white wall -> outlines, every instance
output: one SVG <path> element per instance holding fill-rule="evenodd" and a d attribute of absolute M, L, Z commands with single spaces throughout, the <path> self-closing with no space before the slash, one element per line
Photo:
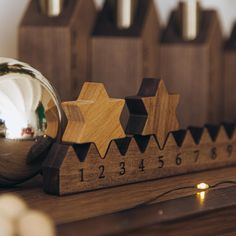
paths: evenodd
<path fill-rule="evenodd" d="M 30 0 L 0 0 L 0 56 L 13 57 L 17 57 L 17 28 L 20 20 L 29 1 Z M 205 7 L 213 7 L 218 9 L 224 29 L 224 32 L 226 36 L 229 34 L 232 24 L 236 18 L 236 0 L 202 0 L 202 5 Z M 156 0 L 160 15 L 162 23 L 165 24 L 167 20 L 169 12 L 173 7 L 177 5 L 178 0 Z M 101 6 L 103 0 L 96 0 L 98 6 Z"/>

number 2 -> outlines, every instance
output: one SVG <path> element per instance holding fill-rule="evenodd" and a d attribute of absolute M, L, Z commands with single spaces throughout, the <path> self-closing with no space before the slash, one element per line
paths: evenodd
<path fill-rule="evenodd" d="M 104 179 L 105 177 L 104 173 L 105 169 L 105 168 L 102 164 L 100 167 L 99 165 L 100 174 L 99 175 L 99 179 Z"/>

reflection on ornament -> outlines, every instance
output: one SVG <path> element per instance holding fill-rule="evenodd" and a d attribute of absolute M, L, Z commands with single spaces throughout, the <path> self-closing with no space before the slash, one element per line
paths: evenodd
<path fill-rule="evenodd" d="M 60 102 L 56 92 L 48 81 L 44 78 L 42 74 L 28 65 L 24 63 L 11 59 L 5 58 L 0 58 L 0 164 L 0 186 L 4 186 L 19 183 L 35 175 L 40 171 L 42 162 L 46 157 L 48 151 L 49 151 L 54 139 L 60 139 L 60 126 L 62 118 L 62 110 L 60 106 Z"/>

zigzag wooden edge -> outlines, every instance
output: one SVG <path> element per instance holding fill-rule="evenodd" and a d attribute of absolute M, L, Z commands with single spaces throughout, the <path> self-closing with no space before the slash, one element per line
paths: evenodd
<path fill-rule="evenodd" d="M 161 150 L 154 136 L 136 136 L 118 140 L 112 141 L 104 160 L 100 157 L 96 148 L 93 144 L 82 145 L 58 144 L 54 144 L 43 167 L 44 189 L 47 193 L 59 195 L 63 195 L 93 190 L 132 183 L 190 173 L 222 167 L 232 166 L 236 164 L 236 133 L 233 125 L 223 125 L 221 126 L 207 126 L 204 128 L 190 128 L 187 130 L 180 130 L 169 134 L 163 149 Z"/>

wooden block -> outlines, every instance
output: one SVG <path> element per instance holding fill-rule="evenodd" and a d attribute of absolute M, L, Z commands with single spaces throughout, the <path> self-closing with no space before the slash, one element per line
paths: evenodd
<path fill-rule="evenodd" d="M 44 184 L 44 189 L 47 193 L 62 195 L 121 185 L 173 176 L 235 165 L 236 164 L 235 153 L 235 140 L 230 140 L 226 134 L 223 127 L 218 128 L 218 132 L 214 142 L 207 128 L 201 130 L 201 137 L 199 143 L 195 143 L 196 137 L 193 137 L 194 130 L 182 131 L 177 131 L 169 134 L 164 149 L 160 150 L 154 136 L 150 137 L 146 150 L 142 152 L 137 144 L 136 140 L 132 138 L 127 146 L 127 139 L 113 141 L 110 145 L 106 157 L 102 159 L 93 144 L 85 146 L 83 145 L 62 145 L 54 144 L 49 154 L 48 160 L 43 168 Z M 126 143 L 126 151 L 122 154 L 120 149 L 122 142 Z"/>
<path fill-rule="evenodd" d="M 127 126 L 126 132 L 133 135 L 137 134 L 145 136 L 148 135 L 155 135 L 161 148 L 163 148 L 165 142 L 168 134 L 172 131 L 179 129 L 179 124 L 178 120 L 176 116 L 176 109 L 179 102 L 179 95 L 169 94 L 162 80 L 154 79 L 144 79 L 137 96 L 133 97 L 127 97 L 126 100 L 128 108 L 130 112 L 130 117 Z"/>
<path fill-rule="evenodd" d="M 82 89 L 79 97 L 77 101 L 63 103 L 62 105 L 68 119 L 68 124 L 62 139 L 64 143 L 65 142 L 80 144 L 91 143 L 95 143 L 96 146 L 102 158 L 104 158 L 110 143 L 113 139 L 125 138 L 125 134 L 122 127 L 120 123 L 120 118 L 122 110 L 126 102 L 122 99 L 110 99 L 105 89 L 103 84 L 93 83 L 85 83 Z"/>
<path fill-rule="evenodd" d="M 176 106 L 179 99 L 178 95 L 169 95 L 162 80 L 144 79 L 137 97 L 126 98 L 126 100 L 131 111 L 130 121 L 127 130 L 138 131 L 135 135 L 125 136 L 119 120 L 124 104 L 123 99 L 113 99 L 109 98 L 103 85 L 98 83 L 85 83 L 78 100 L 74 102 L 66 102 L 62 104 L 68 119 L 68 124 L 63 137 L 63 143 L 55 143 L 52 147 L 43 168 L 44 190 L 49 193 L 62 195 L 127 184 L 185 174 L 230 166 L 236 164 L 235 153 L 236 138 L 235 131 L 235 126 L 230 124 L 222 126 L 207 125 L 202 128 L 191 127 L 187 130 L 179 130 L 172 132 L 169 127 L 174 128 L 178 124 L 175 113 Z M 164 130 L 158 126 L 159 122 L 164 126 Z M 174 124 L 174 127 L 165 124 Z M 163 142 L 161 147 L 159 141 Z"/>
<path fill-rule="evenodd" d="M 221 32 L 219 19 L 216 12 L 211 10 L 207 11 L 201 11 L 201 20 L 200 31 L 196 39 L 191 41 L 186 41 L 181 38 L 176 22 L 178 22 L 178 12 L 174 11 L 171 15 L 168 25 L 163 34 L 161 45 L 161 73 L 162 77 L 165 82 L 167 87 L 170 92 L 176 92 L 180 94 L 181 98 L 178 111 L 178 115 L 181 127 L 185 128 L 191 125 L 194 126 L 202 126 L 208 123 L 216 124 L 222 121 L 223 117 L 223 102 L 222 95 L 223 91 L 222 68 L 222 32 Z"/>
<path fill-rule="evenodd" d="M 224 83 L 224 91 L 223 95 L 224 99 L 224 121 L 227 122 L 235 122 L 236 118 L 236 110 L 232 108 L 235 106 L 236 102 L 235 88 L 236 84 L 235 80 L 236 72 L 236 26 L 235 24 L 230 37 L 227 41 L 225 45 L 224 52 L 224 73 L 223 77 Z"/>
<path fill-rule="evenodd" d="M 53 101 L 51 100 L 48 104 L 47 108 L 46 106 L 45 114 L 47 122 L 47 128 L 45 134 L 46 135 L 54 139 L 56 138 L 58 132 L 59 122 L 58 122 L 59 120 L 57 107 L 55 106 Z"/>
<path fill-rule="evenodd" d="M 159 42 L 159 22 L 153 0 L 139 0 L 137 10 L 136 16 L 134 20 L 134 24 L 128 29 L 120 29 L 116 26 L 115 22 L 111 19 L 115 9 L 111 5 L 116 1 L 112 0 L 113 1 L 106 1 L 103 9 L 98 17 L 92 37 L 92 81 L 104 83 L 110 96 L 121 98 L 136 93 L 141 82 L 144 77 L 157 77 L 159 74 Z"/>
<path fill-rule="evenodd" d="M 19 58 L 35 67 L 45 75 L 56 88 L 60 95 L 62 100 L 75 99 L 84 81 L 88 81 L 90 77 L 89 73 L 90 55 L 89 56 L 90 49 L 89 38 L 95 22 L 96 12 L 94 4 L 92 0 L 72 0 L 68 1 L 62 14 L 57 17 L 48 17 L 40 13 L 38 3 L 38 1 L 32 0 L 29 5 L 24 17 L 20 25 L 19 34 Z"/>

